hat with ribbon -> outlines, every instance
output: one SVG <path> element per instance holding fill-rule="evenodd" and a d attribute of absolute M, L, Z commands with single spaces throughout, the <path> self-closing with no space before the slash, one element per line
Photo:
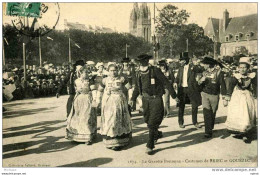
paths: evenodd
<path fill-rule="evenodd" d="M 89 65 L 94 65 L 96 63 L 93 61 L 87 61 L 86 64 Z"/>
<path fill-rule="evenodd" d="M 187 52 L 184 52 L 180 53 L 180 59 L 178 60 L 182 61 L 180 60 L 185 60 L 186 61 L 190 59 L 189 57 L 189 53 Z"/>
<path fill-rule="evenodd" d="M 166 65 L 166 61 L 164 60 L 160 60 L 158 63 L 159 66 L 165 66 Z"/>
<path fill-rule="evenodd" d="M 129 57 L 124 57 L 126 58 L 122 58 L 121 63 L 129 63 L 131 61 Z"/>
<path fill-rule="evenodd" d="M 78 66 L 79 65 L 84 66 L 85 64 L 84 60 L 77 60 L 74 64 L 74 66 Z"/>
<path fill-rule="evenodd" d="M 201 62 L 203 64 L 215 65 L 219 63 L 214 59 L 211 57 L 206 56 L 206 58 L 205 56 Z"/>
<path fill-rule="evenodd" d="M 251 63 L 251 58 L 249 57 L 241 57 L 239 60 L 239 64 L 244 64 L 242 63 L 250 65 Z"/>
<path fill-rule="evenodd" d="M 143 54 L 139 55 L 136 59 L 136 61 L 142 61 L 151 59 L 153 56 L 146 54 Z"/>

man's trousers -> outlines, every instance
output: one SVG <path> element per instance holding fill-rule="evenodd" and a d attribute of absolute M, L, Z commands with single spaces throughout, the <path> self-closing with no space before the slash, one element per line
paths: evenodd
<path fill-rule="evenodd" d="M 201 93 L 202 97 L 202 101 L 203 111 L 205 127 L 205 134 L 207 134 L 212 135 L 212 131 L 214 128 L 214 126 L 216 114 L 218 107 L 219 99 L 219 95 L 213 95 L 203 92 Z"/>
<path fill-rule="evenodd" d="M 144 95 L 142 100 L 144 113 L 144 120 L 148 127 L 149 131 L 149 138 L 146 146 L 149 148 L 153 149 L 154 147 L 154 141 L 158 139 L 158 129 L 163 119 L 164 111 L 163 100 L 161 96 L 146 96 Z"/>

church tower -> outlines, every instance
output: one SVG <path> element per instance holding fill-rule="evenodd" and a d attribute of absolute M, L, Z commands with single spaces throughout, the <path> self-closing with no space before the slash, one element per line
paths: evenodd
<path fill-rule="evenodd" d="M 131 12 L 129 23 L 129 31 L 132 35 L 136 36 L 137 34 L 137 21 L 139 10 L 138 5 L 139 4 L 135 2 L 133 6 L 133 8 Z"/>
<path fill-rule="evenodd" d="M 151 14 L 150 9 L 147 5 L 147 3 L 142 3 L 140 7 L 141 8 L 139 8 L 137 3 L 134 3 L 134 7 L 131 13 L 130 18 L 130 30 L 129 30 L 132 35 L 136 35 L 135 36 L 144 38 L 145 41 L 150 42 L 151 42 Z"/>

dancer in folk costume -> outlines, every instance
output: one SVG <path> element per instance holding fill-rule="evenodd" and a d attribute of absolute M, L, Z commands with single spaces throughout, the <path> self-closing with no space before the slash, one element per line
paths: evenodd
<path fill-rule="evenodd" d="M 66 107 L 67 107 L 67 118 L 70 113 L 72 107 L 72 103 L 76 93 L 75 92 L 75 87 L 74 83 L 76 79 L 80 77 L 77 77 L 76 72 L 85 64 L 83 60 L 77 60 L 75 64 L 73 64 L 73 68 L 72 71 L 69 72 L 66 77 L 65 77 L 60 80 L 60 84 L 57 91 L 56 97 L 59 98 L 60 95 L 65 87 L 68 86 L 69 92 L 69 96 Z"/>
<path fill-rule="evenodd" d="M 204 137 L 208 138 L 212 138 L 213 131 L 215 123 L 216 113 L 218 109 L 219 99 L 221 93 L 223 102 L 225 101 L 224 95 L 225 97 L 227 94 L 226 85 L 224 79 L 224 74 L 218 65 L 220 64 L 220 63 L 211 57 L 204 57 L 204 58 L 201 62 L 205 70 L 202 74 L 203 75 L 198 82 L 202 87 L 202 93 L 201 91 L 202 100 L 203 112 L 205 127 L 205 133 Z"/>
<path fill-rule="evenodd" d="M 101 105 L 101 124 L 100 133 L 103 137 L 103 141 L 107 148 L 115 150 L 119 150 L 124 146 L 128 145 L 132 136 L 132 128 L 130 115 L 129 115 L 127 99 L 124 93 L 124 87 L 127 83 L 127 80 L 122 76 L 118 76 L 118 67 L 114 64 L 110 64 L 108 67 L 109 76 L 102 80 L 102 83 L 99 88 L 99 91 L 104 91 L 103 95 L 102 102 L 98 102 L 99 106 Z M 101 98 L 96 98 L 99 99 Z"/>
<path fill-rule="evenodd" d="M 173 88 L 168 80 L 159 68 L 153 66 L 149 66 L 149 60 L 153 56 L 145 54 L 141 54 L 143 55 L 139 55 L 137 59 L 140 68 L 137 74 L 133 95 L 129 103 L 131 106 L 138 96 L 138 95 L 142 95 L 142 102 L 144 111 L 143 116 L 144 114 L 144 120 L 147 125 L 149 132 L 149 137 L 146 146 L 147 147 L 146 152 L 149 155 L 153 153 L 153 150 L 158 139 L 162 137 L 162 132 L 158 130 L 162 122 L 164 114 L 164 110 L 163 101 L 162 97 L 165 92 L 165 88 L 167 88 L 172 98 L 176 99 L 177 102 L 179 98 L 176 98 L 176 94 Z"/>
<path fill-rule="evenodd" d="M 122 68 L 119 72 L 120 75 L 125 77 L 127 79 L 128 83 L 126 86 L 126 91 L 127 99 L 131 99 L 133 91 L 133 88 L 135 80 L 135 69 L 132 64 L 130 58 L 126 57 L 127 58 L 122 58 L 121 64 L 122 62 Z"/>
<path fill-rule="evenodd" d="M 250 57 L 241 57 L 239 63 L 239 73 L 235 73 L 231 79 L 231 85 L 227 92 L 231 95 L 232 94 L 230 101 L 228 105 L 228 109 L 226 125 L 228 130 L 237 135 L 234 137 L 243 138 L 244 142 L 249 141 L 248 132 L 252 130 L 256 125 L 256 110 L 255 101 L 253 96 L 254 92 L 257 88 L 257 82 L 256 73 L 249 73 L 250 63 Z"/>
<path fill-rule="evenodd" d="M 96 115 L 95 108 L 93 108 L 94 104 L 92 102 L 93 100 L 91 91 L 95 88 L 93 80 L 89 78 L 88 72 L 86 67 L 84 65 L 77 73 L 77 77 L 79 77 L 79 78 L 75 80 L 75 88 L 76 94 L 72 103 L 72 107 L 69 115 L 67 121 L 67 127 L 66 129 L 67 139 L 79 142 L 84 142 L 88 145 L 92 144 L 93 140 L 95 137 L 97 129 L 97 120 Z"/>
<path fill-rule="evenodd" d="M 97 92 L 99 90 L 97 90 L 99 86 L 102 82 L 103 78 L 107 77 L 108 72 L 104 69 L 104 63 L 102 62 L 98 62 L 96 65 L 97 70 L 96 72 L 92 72 L 92 73 L 94 79 L 96 90 L 95 89 L 92 93 L 94 102 L 99 101 L 101 101 L 99 100 L 102 99 L 102 94 L 100 94 L 100 96 L 98 98 L 101 98 L 98 100 L 97 99 Z M 100 116 L 101 114 L 101 108 L 99 107 L 97 107 L 97 115 Z"/>

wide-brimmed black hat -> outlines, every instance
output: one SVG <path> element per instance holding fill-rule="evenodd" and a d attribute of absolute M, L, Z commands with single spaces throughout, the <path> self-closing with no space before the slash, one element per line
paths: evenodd
<path fill-rule="evenodd" d="M 139 61 L 148 60 L 153 57 L 153 56 L 146 54 L 141 54 L 143 55 L 139 55 L 136 59 L 136 61 Z"/>
<path fill-rule="evenodd" d="M 180 62 L 182 60 L 189 60 L 190 58 L 189 57 L 189 53 L 187 52 L 181 52 L 180 55 L 180 60 L 179 58 Z"/>
<path fill-rule="evenodd" d="M 206 58 L 205 56 L 201 62 L 203 64 L 205 64 L 216 65 L 220 63 L 211 57 L 206 56 Z"/>
<path fill-rule="evenodd" d="M 166 65 L 166 61 L 164 60 L 160 60 L 158 63 L 159 66 L 165 66 Z"/>
<path fill-rule="evenodd" d="M 121 62 L 123 63 L 126 62 L 124 63 L 129 63 L 131 61 L 129 57 L 125 57 L 123 58 L 122 58 Z"/>
<path fill-rule="evenodd" d="M 84 60 L 78 60 L 72 65 L 77 66 L 79 65 L 84 66 L 85 64 Z"/>

